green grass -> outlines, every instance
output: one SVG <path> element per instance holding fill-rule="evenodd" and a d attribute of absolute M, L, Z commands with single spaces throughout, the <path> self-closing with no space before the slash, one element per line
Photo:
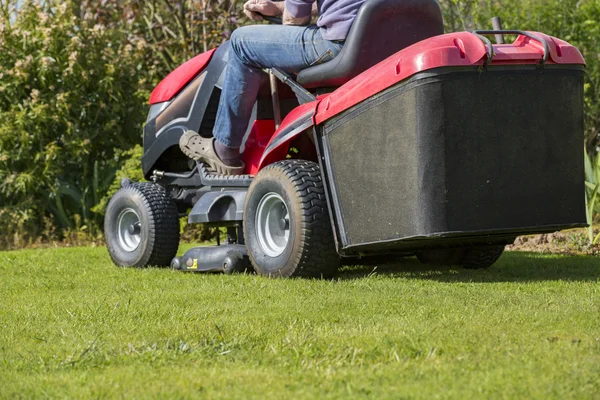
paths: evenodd
<path fill-rule="evenodd" d="M 0 252 L 0 397 L 145 398 L 345 398 L 600 398 L 600 258 L 577 256 L 546 256 L 521 253 L 506 253 L 497 265 L 486 271 L 468 271 L 451 268 L 432 270 L 411 259 L 395 266 L 347 268 L 336 281 L 274 280 L 248 275 L 233 276 L 190 274 L 158 269 L 138 270 L 113 267 L 104 248 L 80 248 Z"/>

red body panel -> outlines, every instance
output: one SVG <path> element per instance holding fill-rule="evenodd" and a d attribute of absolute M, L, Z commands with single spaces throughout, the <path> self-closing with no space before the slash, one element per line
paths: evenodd
<path fill-rule="evenodd" d="M 325 99 L 321 100 L 315 120 L 319 124 L 376 94 L 418 73 L 437 68 L 484 65 L 487 55 L 486 46 L 480 38 L 470 32 L 458 32 L 430 38 L 404 49 L 359 75 L 332 93 Z M 525 65 L 538 63 L 542 58 L 544 50 L 541 44 L 524 36 L 519 36 L 513 44 L 494 45 L 494 56 L 492 65 L 505 65 L 516 64 Z M 539 33 L 534 33 L 545 39 L 550 46 L 550 55 L 546 64 L 560 64 L 585 65 L 585 61 L 578 49 L 561 40 Z"/>
<path fill-rule="evenodd" d="M 290 112 L 283 120 L 279 128 L 270 138 L 264 152 L 261 156 L 256 170 L 250 173 L 254 174 L 261 169 L 274 162 L 285 159 L 288 153 L 290 141 L 300 133 L 314 125 L 314 116 L 318 101 L 314 101 L 299 106 Z M 301 126 L 305 127 L 302 130 L 294 129 L 294 125 L 297 125 L 298 121 L 303 120 L 310 117 L 309 123 Z"/>
<path fill-rule="evenodd" d="M 171 100 L 194 78 L 201 72 L 204 70 L 210 61 L 216 49 L 214 49 L 201 54 L 189 60 L 174 70 L 163 80 L 159 84 L 152 92 L 149 103 L 154 104 L 160 103 Z"/>
<path fill-rule="evenodd" d="M 494 54 L 493 65 L 512 64 L 516 63 L 521 64 L 527 64 L 527 60 L 533 63 L 537 62 L 541 59 L 544 50 L 543 45 L 524 36 L 519 36 L 513 44 L 494 45 Z M 550 64 L 577 65 L 585 65 L 586 63 L 580 52 L 577 48 L 562 40 L 537 32 L 531 32 L 547 41 L 550 51 L 548 62 Z"/>
<path fill-rule="evenodd" d="M 260 170 L 260 162 L 265 150 L 275 131 L 275 124 L 273 120 L 256 120 L 253 125 L 245 145 L 242 157 L 246 167 L 244 173 L 254 175 Z"/>
<path fill-rule="evenodd" d="M 316 101 L 301 105 L 288 114 L 276 131 L 272 120 L 259 120 L 254 123 L 242 157 L 246 165 L 246 173 L 254 175 L 261 169 L 272 163 L 286 158 L 291 141 L 304 131 L 316 124 L 320 124 L 388 88 L 421 72 L 444 67 L 473 67 L 485 65 L 487 57 L 487 47 L 477 35 L 467 32 L 457 32 L 427 39 L 402 50 L 377 64 L 348 82 L 333 92 L 319 97 Z M 155 88 L 150 99 L 151 105 L 171 100 L 195 77 L 205 69 L 216 50 L 211 50 L 188 61 L 172 72 Z M 544 53 L 543 45 L 525 36 L 518 36 L 513 44 L 494 45 L 494 55 L 492 65 L 523 65 L 539 63 Z M 586 65 L 579 50 L 566 42 L 541 33 L 531 32 L 548 42 L 550 49 L 547 64 Z"/>

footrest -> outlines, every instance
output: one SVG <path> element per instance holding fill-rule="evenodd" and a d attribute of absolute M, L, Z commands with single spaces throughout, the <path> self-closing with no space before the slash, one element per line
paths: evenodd
<path fill-rule="evenodd" d="M 198 223 L 209 223 L 238 222 L 243 221 L 243 213 L 247 190 L 240 188 L 236 189 L 211 191 L 203 194 L 194 205 L 192 210 L 189 215 L 188 220 L 189 224 Z"/>
<path fill-rule="evenodd" d="M 213 170 L 212 170 L 205 164 L 201 162 L 197 162 L 198 168 L 203 186 L 210 186 L 235 187 L 249 187 L 253 179 L 253 175 L 226 175 L 218 174 Z"/>

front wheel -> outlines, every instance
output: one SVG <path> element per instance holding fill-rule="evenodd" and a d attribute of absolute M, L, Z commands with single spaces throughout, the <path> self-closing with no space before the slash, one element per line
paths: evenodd
<path fill-rule="evenodd" d="M 495 246 L 487 246 L 449 249 L 441 249 L 425 250 L 417 255 L 419 261 L 425 264 L 436 265 L 457 265 L 467 269 L 483 269 L 491 267 L 501 256 L 506 246 L 500 245 Z"/>
<path fill-rule="evenodd" d="M 255 271 L 261 275 L 277 277 L 303 276 L 308 277 L 330 277 L 337 271 L 340 261 L 336 251 L 320 168 L 315 162 L 296 160 L 286 160 L 271 165 L 260 171 L 249 188 L 244 211 L 244 233 L 249 256 Z"/>
<path fill-rule="evenodd" d="M 104 228 L 106 244 L 111 258 L 116 265 L 126 267 L 169 266 L 178 249 L 179 243 L 179 225 L 177 208 L 172 199 L 162 187 L 153 183 L 132 183 L 121 188 L 111 199 L 106 210 Z"/>

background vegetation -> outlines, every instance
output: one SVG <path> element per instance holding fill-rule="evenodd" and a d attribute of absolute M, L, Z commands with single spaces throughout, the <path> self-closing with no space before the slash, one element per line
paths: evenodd
<path fill-rule="evenodd" d="M 140 154 L 141 130 L 147 111 L 147 100 L 152 89 L 168 72 L 187 59 L 226 40 L 233 29 L 248 22 L 240 11 L 244 1 L 226 0 L 65 0 L 28 0 L 24 1 L 0 0 L 0 248 L 18 247 L 42 240 L 59 240 L 66 237 L 77 241 L 99 238 L 103 207 L 119 170 L 126 165 L 118 176 L 139 174 L 137 160 Z M 593 157 L 597 151 L 600 127 L 600 0 L 440 0 L 448 31 L 488 27 L 491 16 L 501 15 L 507 28 L 539 30 L 562 38 L 578 46 L 588 61 L 588 77 L 586 83 L 586 147 Z M 594 191 L 592 184 L 588 191 L 591 199 Z"/>

